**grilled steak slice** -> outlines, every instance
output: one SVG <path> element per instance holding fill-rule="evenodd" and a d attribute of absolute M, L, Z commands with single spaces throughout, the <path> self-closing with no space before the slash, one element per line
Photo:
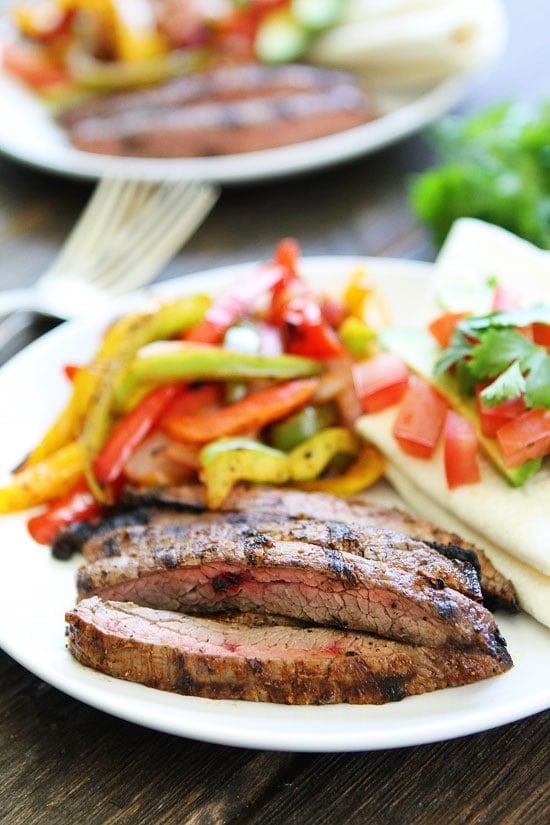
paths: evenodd
<path fill-rule="evenodd" d="M 183 694 L 210 698 L 300 704 L 358 703 L 379 704 L 446 687 L 466 684 L 504 672 L 512 666 L 505 648 L 493 655 L 448 647 L 436 648 L 417 647 L 364 634 L 324 628 L 253 627 L 149 609 L 129 603 L 104 602 L 96 597 L 83 601 L 67 615 L 69 649 L 81 663 L 116 677 Z"/>
<path fill-rule="evenodd" d="M 104 517 L 101 521 L 93 520 L 76 522 L 58 531 L 52 544 L 52 553 L 55 558 L 62 559 L 68 559 L 74 554 L 81 551 L 88 541 L 103 541 L 108 534 L 124 526 L 137 525 L 145 525 L 150 522 L 154 514 L 158 513 L 158 508 L 146 507 L 139 507 L 129 510 L 115 511 Z"/>
<path fill-rule="evenodd" d="M 501 608 L 513 613 L 518 612 L 519 606 L 513 584 L 497 570 L 482 550 L 465 542 L 458 536 L 437 527 L 428 521 L 396 508 L 384 507 L 362 498 L 342 499 L 320 493 L 307 493 L 297 490 L 256 485 L 238 485 L 230 494 L 222 506 L 224 510 L 282 514 L 292 517 L 360 523 L 387 528 L 424 542 L 446 556 L 460 560 L 467 560 L 477 565 L 480 571 L 481 586 L 484 600 L 491 609 Z M 127 504 L 135 506 L 151 505 L 164 506 L 197 512 L 206 508 L 204 489 L 199 485 L 182 485 L 177 487 L 137 490 L 128 487 L 125 494 Z"/>
<path fill-rule="evenodd" d="M 119 601 L 133 601 L 145 606 L 198 613 L 255 612 L 287 616 L 328 626 L 347 627 L 413 643 L 434 646 L 451 644 L 496 652 L 504 643 L 489 612 L 481 605 L 446 586 L 440 578 L 431 578 L 423 572 L 411 573 L 397 567 L 305 543 L 275 541 L 265 534 L 250 530 L 248 534 L 229 540 L 212 541 L 207 531 L 190 545 L 182 545 L 181 541 L 164 539 L 161 546 L 135 556 L 123 556 L 99 560 L 81 569 L 78 576 L 79 598 L 97 595 Z"/>
<path fill-rule="evenodd" d="M 303 541 L 330 550 L 348 553 L 394 566 L 407 572 L 428 576 L 431 580 L 440 579 L 443 584 L 481 602 L 481 591 L 476 571 L 469 563 L 447 559 L 422 543 L 400 534 L 367 525 L 291 518 L 241 513 L 208 513 L 198 516 L 182 513 L 161 513 L 152 517 L 149 525 L 123 528 L 112 531 L 105 537 L 91 538 L 83 547 L 86 558 L 90 561 L 103 557 L 140 554 L 143 550 L 150 552 L 163 545 L 165 540 L 191 546 L 197 542 L 235 541 L 259 531 L 273 539 L 285 541 Z"/>

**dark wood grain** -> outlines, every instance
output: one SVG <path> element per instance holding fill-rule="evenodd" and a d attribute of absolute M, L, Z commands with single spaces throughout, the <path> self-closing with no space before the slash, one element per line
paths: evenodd
<path fill-rule="evenodd" d="M 69 698 L 32 675 L 6 655 L 0 653 L 0 820 L 10 825 L 71 825 L 139 823 L 190 825 L 232 825 L 362 823 L 392 825 L 546 825 L 550 820 L 548 737 L 550 718 L 543 714 L 485 733 L 423 747 L 357 754 L 298 754 L 255 751 L 210 745 L 161 734 L 114 718 Z M 428 236 L 411 215 L 406 202 L 407 180 L 431 162 L 430 149 L 418 136 L 366 159 L 317 174 L 253 187 L 228 189 L 203 227 L 161 277 L 166 278 L 218 265 L 266 257 L 279 237 L 291 234 L 299 238 L 306 254 L 368 254 L 432 260 L 435 252 Z M 53 258 L 92 190 L 90 185 L 57 178 L 0 159 L 0 288 L 32 283 Z M 508 0 L 512 34 L 506 58 L 477 82 L 462 109 L 467 111 L 504 98 L 538 99 L 548 88 L 548 48 L 547 3 L 540 0 Z"/>

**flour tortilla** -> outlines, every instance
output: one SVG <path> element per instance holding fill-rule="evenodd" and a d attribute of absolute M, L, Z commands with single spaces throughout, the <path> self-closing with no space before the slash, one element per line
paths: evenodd
<path fill-rule="evenodd" d="M 400 448 L 391 433 L 398 407 L 363 416 L 356 427 L 363 437 L 377 445 L 389 460 L 387 477 L 410 505 L 421 514 L 453 529 L 483 547 L 499 569 L 511 578 L 518 590 L 522 606 L 545 624 L 550 622 L 550 595 L 548 588 L 550 569 L 550 458 L 546 459 L 541 470 L 521 488 L 512 489 L 487 459 L 480 455 L 481 483 L 449 490 L 447 486 L 441 444 L 432 459 L 427 461 L 408 456 Z M 550 253 L 545 252 L 501 229 L 474 219 L 461 219 L 455 223 L 435 266 L 434 291 L 447 285 L 484 283 L 488 276 L 496 276 L 501 284 L 509 288 L 519 290 L 527 303 L 550 303 Z M 422 327 L 439 312 L 433 300 L 422 295 L 415 309 L 415 323 Z M 410 324 L 410 308 L 407 317 L 394 317 L 395 325 Z"/>
<path fill-rule="evenodd" d="M 499 571 L 513 581 L 517 592 L 520 604 L 523 609 L 544 625 L 550 627 L 550 578 L 532 567 L 518 560 L 475 532 L 471 527 L 439 506 L 436 502 L 419 491 L 418 487 L 410 482 L 395 465 L 389 464 L 386 470 L 386 476 L 410 510 L 428 519 L 442 528 L 455 533 L 484 551 Z"/>
<path fill-rule="evenodd" d="M 369 85 L 388 88 L 404 88 L 428 86 L 453 74 L 478 70 L 492 62 L 503 49 L 506 38 L 505 18 L 499 0 L 398 0 L 348 0 L 342 21 L 316 40 L 307 58 L 316 64 L 348 69 L 364 76 Z"/>
<path fill-rule="evenodd" d="M 421 493 L 437 503 L 439 507 L 467 524 L 478 533 L 517 559 L 524 562 L 545 575 L 550 575 L 550 471 L 547 466 L 520 488 L 511 488 L 487 460 L 480 456 L 479 461 L 482 479 L 480 483 L 461 486 L 451 490 L 447 486 L 441 442 L 430 460 L 420 459 L 404 454 L 391 432 L 399 408 L 393 408 L 361 417 L 357 423 L 357 429 L 364 438 L 377 446 L 406 479 L 417 487 Z"/>

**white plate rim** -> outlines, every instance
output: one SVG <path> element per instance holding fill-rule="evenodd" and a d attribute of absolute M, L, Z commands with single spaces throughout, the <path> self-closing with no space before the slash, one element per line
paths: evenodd
<path fill-rule="evenodd" d="M 406 102 L 371 122 L 327 137 L 263 151 L 216 157 L 181 159 L 120 158 L 83 152 L 72 147 L 61 129 L 53 124 L 44 104 L 26 88 L 1 68 L 1 45 L 13 38 L 13 30 L 6 18 L 0 18 L 0 152 L 8 157 L 35 168 L 65 176 L 94 180 L 104 176 L 148 180 L 194 180 L 231 185 L 264 181 L 305 173 L 355 159 L 388 146 L 418 131 L 455 106 L 465 94 L 474 77 L 479 71 L 459 71 L 423 90 L 408 94 Z M 495 43 L 491 60 L 500 47 Z"/>
<path fill-rule="evenodd" d="M 160 731 L 218 744 L 264 749 L 313 752 L 372 750 L 426 744 L 482 731 L 529 716 L 550 706 L 550 664 L 546 655 L 550 633 L 527 615 L 498 618 L 517 665 L 507 674 L 472 685 L 409 698 L 397 703 L 378 707 L 351 705 L 304 707 L 207 700 L 169 694 L 99 674 L 76 663 L 64 648 L 62 611 L 71 607 L 76 563 L 57 562 L 26 536 L 22 515 L 0 518 L 0 541 L 10 549 L 2 561 L 3 575 L 0 579 L 0 646 L 17 661 L 47 682 L 71 696 L 112 715 Z M 35 419 L 23 410 L 40 388 L 25 379 L 32 375 L 35 383 L 47 382 L 53 393 L 52 404 L 61 383 L 59 367 L 78 341 L 92 336 L 105 324 L 105 318 L 96 316 L 64 325 L 28 347 L 0 370 L 0 397 L 13 396 L 14 386 L 21 390 L 0 428 L 0 453 L 6 470 L 21 449 L 28 447 L 28 424 Z M 359 264 L 366 266 L 387 294 L 428 287 L 433 265 L 416 262 L 350 257 L 324 257 L 304 260 L 306 274 L 322 285 L 333 285 Z M 221 268 L 159 284 L 153 288 L 158 294 L 218 290 L 255 265 L 249 264 Z M 56 629 L 46 628 L 47 646 L 35 638 L 36 630 L 26 624 L 27 615 L 11 580 L 18 572 L 22 558 L 33 562 L 33 576 L 26 569 L 27 595 L 44 609 L 52 611 Z M 118 301 L 113 310 L 140 302 L 140 296 Z M 62 605 L 46 596 L 62 593 Z M 22 422 L 20 433 L 13 424 Z"/>

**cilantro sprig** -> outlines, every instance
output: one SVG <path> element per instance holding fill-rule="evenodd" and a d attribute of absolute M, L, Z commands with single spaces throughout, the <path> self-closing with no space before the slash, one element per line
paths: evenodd
<path fill-rule="evenodd" d="M 448 348 L 444 350 L 435 367 L 436 374 L 440 375 L 454 368 L 462 395 L 472 395 L 476 384 L 493 379 L 483 390 L 481 394 L 484 403 L 489 407 L 523 395 L 527 408 L 550 408 L 550 357 L 544 347 L 535 344 L 519 332 L 515 327 L 523 327 L 533 323 L 550 323 L 550 307 L 542 306 L 511 312 L 503 312 L 465 318 L 457 325 Z"/>

